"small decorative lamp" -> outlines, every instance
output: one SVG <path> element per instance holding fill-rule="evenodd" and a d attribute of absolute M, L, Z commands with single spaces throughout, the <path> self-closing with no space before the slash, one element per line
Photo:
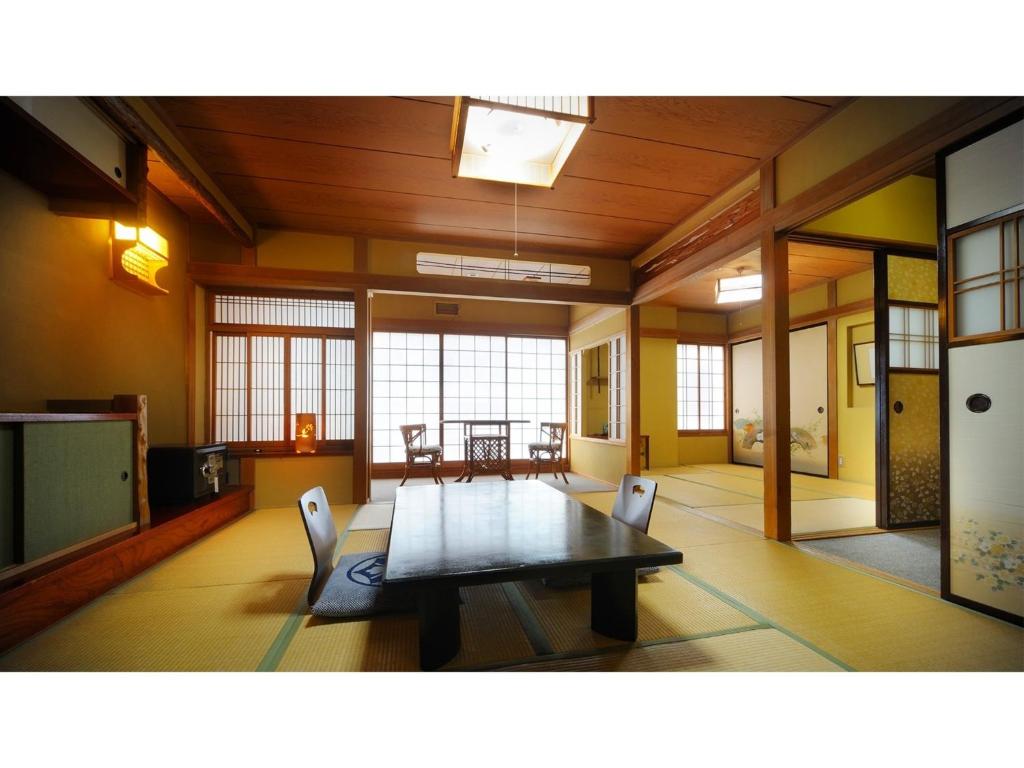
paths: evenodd
<path fill-rule="evenodd" d="M 111 237 L 111 276 L 114 281 L 140 293 L 148 295 L 165 295 L 169 292 L 156 283 L 156 273 L 168 265 L 168 241 L 149 227 L 126 226 L 118 222 L 113 222 Z"/>
<path fill-rule="evenodd" d="M 313 413 L 298 413 L 296 417 L 295 448 L 296 453 L 305 454 L 316 453 L 316 415 Z"/>

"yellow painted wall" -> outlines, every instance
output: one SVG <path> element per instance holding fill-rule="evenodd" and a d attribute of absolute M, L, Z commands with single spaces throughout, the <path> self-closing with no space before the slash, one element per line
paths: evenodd
<path fill-rule="evenodd" d="M 617 486 L 626 470 L 627 464 L 626 448 L 624 444 L 592 439 L 585 439 L 570 437 L 572 471 L 613 484 Z"/>
<path fill-rule="evenodd" d="M 700 334 L 718 334 L 724 336 L 728 333 L 727 315 L 719 313 L 707 313 L 685 312 L 679 311 L 677 315 L 677 328 L 681 334 L 688 332 Z"/>
<path fill-rule="evenodd" d="M 259 458 L 254 460 L 254 508 L 281 507 L 295 508 L 299 496 L 308 489 L 318 485 L 324 488 L 329 502 L 333 504 L 347 504 L 352 502 L 353 466 L 351 456 L 301 456 L 303 457 Z"/>
<path fill-rule="evenodd" d="M 677 433 L 676 350 L 675 339 L 649 338 L 640 338 L 640 366 L 641 434 L 650 435 L 650 467 L 676 466 L 679 462 L 679 445 Z"/>
<path fill-rule="evenodd" d="M 569 350 L 578 350 L 596 343 L 618 334 L 626 332 L 626 309 L 617 310 L 615 314 L 600 321 L 593 325 L 575 333 L 570 333 Z"/>
<path fill-rule="evenodd" d="M 220 225 L 195 222 L 191 222 L 189 228 L 190 245 L 189 252 L 190 261 L 230 264 L 241 264 L 242 252 L 240 245 Z"/>
<path fill-rule="evenodd" d="M 257 237 L 256 250 L 257 266 L 284 268 L 350 272 L 354 270 L 354 241 L 353 237 L 280 230 L 260 230 Z"/>
<path fill-rule="evenodd" d="M 776 164 L 776 198 L 779 203 L 787 201 L 825 179 L 957 103 L 958 97 L 860 97 L 780 155 Z"/>
<path fill-rule="evenodd" d="M 149 195 L 149 224 L 169 240 L 169 265 L 158 274 L 158 283 L 171 291 L 169 296 L 142 296 L 109 280 L 109 221 L 58 216 L 49 211 L 46 197 L 0 170 L 0 326 L 0 410 L 42 411 L 47 399 L 104 399 L 120 393 L 140 393 L 148 395 L 150 440 L 154 443 L 181 442 L 186 438 L 185 372 L 187 224 L 184 216 L 157 194 Z"/>
<path fill-rule="evenodd" d="M 838 279 L 837 284 L 837 304 L 841 306 L 863 300 L 874 298 L 874 277 L 873 270 L 868 270 Z"/>
<path fill-rule="evenodd" d="M 929 245 L 936 245 L 936 188 L 934 179 L 914 175 L 904 177 L 881 189 L 805 225 L 801 231 L 907 242 Z"/>
<path fill-rule="evenodd" d="M 374 319 L 395 319 L 443 321 L 453 325 L 481 323 L 516 325 L 554 325 L 567 334 L 568 330 L 569 307 L 562 305 L 467 299 L 441 299 L 436 297 L 393 294 L 375 292 L 371 306 Z M 456 317 L 434 315 L 436 301 L 453 302 L 459 304 L 460 314 Z"/>
<path fill-rule="evenodd" d="M 640 307 L 640 325 L 642 329 L 657 329 L 672 330 L 677 328 L 677 310 L 673 307 L 652 306 L 647 305 Z"/>
<path fill-rule="evenodd" d="M 678 436 L 678 464 L 719 463 L 728 463 L 728 435 L 720 436 Z"/>
<path fill-rule="evenodd" d="M 872 311 L 862 313 L 839 318 L 837 326 L 837 358 L 839 455 L 843 457 L 843 466 L 839 467 L 839 479 L 868 484 L 875 484 L 875 386 L 859 386 L 856 381 L 852 357 L 853 344 L 874 341 L 874 316 Z"/>

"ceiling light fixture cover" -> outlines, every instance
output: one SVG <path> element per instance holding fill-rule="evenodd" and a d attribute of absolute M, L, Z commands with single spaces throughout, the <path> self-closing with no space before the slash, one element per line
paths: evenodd
<path fill-rule="evenodd" d="M 451 145 L 454 176 L 546 187 L 552 187 L 565 162 L 588 124 L 594 120 L 593 101 L 592 97 L 474 97 L 464 96 L 455 99 Z"/>
<path fill-rule="evenodd" d="M 716 284 L 715 295 L 715 303 L 720 304 L 759 300 L 762 296 L 762 274 L 748 274 L 734 277 L 728 277 L 719 279 Z"/>

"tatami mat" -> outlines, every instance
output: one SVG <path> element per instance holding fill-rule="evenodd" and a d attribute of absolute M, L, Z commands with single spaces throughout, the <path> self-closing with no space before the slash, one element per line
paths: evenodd
<path fill-rule="evenodd" d="M 871 500 L 875 499 L 875 490 L 873 485 L 797 473 L 792 473 L 791 478 L 792 487 L 821 492 L 829 496 L 846 496 Z M 706 472 L 729 475 L 759 481 L 763 481 L 763 469 L 758 467 L 734 464 L 699 464 L 682 468 L 694 472 Z M 677 474 L 674 467 L 673 470 L 658 470 L 670 474 Z"/>
<path fill-rule="evenodd" d="M 727 474 L 707 472 L 708 473 L 668 475 L 676 479 L 742 494 L 752 498 L 763 499 L 764 495 L 764 488 L 763 479 L 758 479 L 732 476 Z M 829 493 L 822 489 L 816 490 L 802 487 L 794 480 L 791 486 L 791 496 L 793 500 L 808 500 L 834 498 L 839 494 Z"/>
<path fill-rule="evenodd" d="M 811 556 L 794 547 L 765 539 L 690 548 L 686 551 L 685 571 L 705 584 L 765 616 L 858 670 L 1024 670 L 1024 630 L 882 579 Z"/>
<path fill-rule="evenodd" d="M 756 623 L 747 616 L 685 580 L 670 569 L 664 568 L 657 573 L 642 578 L 638 586 L 639 640 L 645 641 L 697 635 L 748 626 Z M 545 587 L 539 580 L 518 584 L 530 609 L 536 617 L 555 652 L 577 651 L 608 646 L 619 642 L 594 632 L 590 627 L 590 588 L 556 589 Z"/>
<path fill-rule="evenodd" d="M 658 483 L 658 496 L 668 498 L 677 503 L 694 508 L 715 506 L 748 504 L 757 501 L 759 497 L 731 491 L 715 486 L 684 480 L 666 475 L 660 475 L 652 474 L 647 476 Z"/>
<path fill-rule="evenodd" d="M 354 518 L 349 526 L 349 530 L 363 530 L 382 529 L 390 527 L 393 513 L 393 505 L 389 503 L 373 503 L 359 506 Z"/>
<path fill-rule="evenodd" d="M 366 530 L 349 531 L 340 551 L 341 555 L 360 552 L 382 552 L 387 550 L 389 529 Z"/>
<path fill-rule="evenodd" d="M 617 649 L 589 656 L 533 662 L 503 668 L 508 671 L 629 671 L 633 672 L 652 671 L 840 671 L 839 667 L 796 641 L 773 629 L 763 628 L 686 641 Z"/>
<path fill-rule="evenodd" d="M 791 505 L 791 530 L 794 535 L 855 529 L 872 528 L 875 524 L 875 502 L 852 498 L 834 498 L 809 501 L 793 501 Z M 708 507 L 707 512 L 759 531 L 763 531 L 764 519 L 764 503 Z"/>
<path fill-rule="evenodd" d="M 308 585 L 308 579 L 108 595 L 97 600 L 0 659 L 0 669 L 47 671 L 254 671 Z"/>

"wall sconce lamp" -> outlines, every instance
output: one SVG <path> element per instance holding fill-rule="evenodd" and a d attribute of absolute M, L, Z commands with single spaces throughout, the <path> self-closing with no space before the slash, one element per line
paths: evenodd
<path fill-rule="evenodd" d="M 149 227 L 140 227 L 127 226 L 117 222 L 112 222 L 111 247 L 111 277 L 115 282 L 145 295 L 167 295 L 169 291 L 159 286 L 156 281 L 156 273 L 168 265 L 168 241 Z"/>
<path fill-rule="evenodd" d="M 312 413 L 297 413 L 296 418 L 295 447 L 296 454 L 311 454 L 316 452 L 316 414 Z"/>

